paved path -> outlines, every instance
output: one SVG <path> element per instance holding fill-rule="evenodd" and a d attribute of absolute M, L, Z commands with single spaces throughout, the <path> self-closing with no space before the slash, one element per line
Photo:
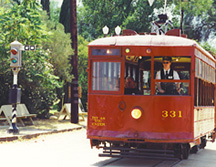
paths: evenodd
<path fill-rule="evenodd" d="M 57 133 L 50 135 L 40 135 L 39 137 L 28 140 L 18 140 L 11 142 L 6 142 L 0 143 L 0 158 L 1 156 L 0 166 L 13 167 L 89 167 L 93 166 L 100 167 L 106 166 L 107 167 L 172 167 L 215 167 L 216 161 L 216 143 L 208 143 L 206 149 L 198 151 L 198 154 L 191 154 L 188 160 L 184 160 L 180 162 L 173 166 L 171 162 L 165 160 L 145 159 L 124 158 L 120 158 L 98 157 L 98 154 L 103 151 L 95 148 L 91 149 L 89 140 L 86 137 L 86 129 L 82 128 L 81 130 L 75 130 L 71 132 Z"/>
<path fill-rule="evenodd" d="M 43 134 L 48 134 L 60 132 L 71 131 L 77 129 L 81 129 L 82 127 L 86 127 L 87 118 L 85 118 L 85 121 L 80 121 L 79 124 L 74 124 L 70 123 L 70 120 L 60 121 L 56 120 L 42 119 L 35 119 L 34 121 L 34 125 L 28 125 L 24 127 L 18 125 L 19 130 L 19 134 L 16 135 L 8 133 L 9 125 L 0 125 L 0 142 L 7 141 L 11 141 L 19 139 L 26 139 L 36 137 Z"/>

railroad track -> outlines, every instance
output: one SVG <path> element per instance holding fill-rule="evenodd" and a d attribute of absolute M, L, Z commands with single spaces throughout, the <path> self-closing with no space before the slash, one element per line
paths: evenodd
<path fill-rule="evenodd" d="M 156 164 L 151 167 L 172 167 L 179 163 L 180 162 L 182 161 L 180 160 L 163 160 L 157 164 Z"/>
<path fill-rule="evenodd" d="M 134 167 L 142 165 L 142 164 L 146 166 L 144 167 L 173 167 L 182 161 L 180 160 L 157 160 L 153 158 L 147 159 L 141 159 L 141 160 L 130 158 L 131 159 L 127 158 L 112 158 L 112 159 L 102 165 L 103 166 L 109 167 L 114 166 L 125 166 L 129 167 L 130 165 L 130 164 Z"/>

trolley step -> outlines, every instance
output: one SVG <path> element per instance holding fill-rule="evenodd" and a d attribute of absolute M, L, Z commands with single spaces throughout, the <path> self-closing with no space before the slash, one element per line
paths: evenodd
<path fill-rule="evenodd" d="M 143 158 L 160 159 L 167 159 L 174 160 L 179 159 L 174 156 L 174 151 L 172 150 L 165 150 L 147 149 L 130 148 L 112 147 L 104 147 L 103 149 L 103 153 L 98 155 L 101 157 L 109 157 L 134 158 Z"/>

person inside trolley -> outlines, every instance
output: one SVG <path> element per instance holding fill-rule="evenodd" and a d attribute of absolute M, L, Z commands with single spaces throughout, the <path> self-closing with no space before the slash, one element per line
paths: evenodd
<path fill-rule="evenodd" d="M 130 76 L 128 76 L 125 80 L 125 92 L 124 90 L 125 94 L 130 94 L 134 95 L 137 94 L 141 94 L 141 93 L 137 88 L 137 84 L 135 82 L 134 78 Z"/>
<path fill-rule="evenodd" d="M 171 68 L 172 58 L 173 57 L 165 56 L 162 60 L 163 68 L 164 69 L 162 69 L 156 73 L 156 79 L 158 79 L 179 80 L 180 78 L 177 72 Z M 181 89 L 180 87 L 180 83 L 166 82 L 158 82 L 156 83 L 157 87 L 159 96 L 160 95 L 176 95 L 180 94 Z"/>

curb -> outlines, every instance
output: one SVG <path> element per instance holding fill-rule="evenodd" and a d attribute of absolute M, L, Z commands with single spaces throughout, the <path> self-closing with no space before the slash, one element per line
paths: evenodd
<path fill-rule="evenodd" d="M 8 142 L 17 140 L 28 139 L 32 139 L 37 137 L 41 135 L 46 135 L 59 133 L 68 132 L 76 130 L 79 130 L 83 128 L 84 127 L 75 127 L 77 128 L 66 129 L 58 130 L 54 130 L 46 132 L 37 133 L 33 134 L 22 135 L 18 136 L 20 135 L 13 136 L 5 137 L 0 138 L 0 142 Z"/>

